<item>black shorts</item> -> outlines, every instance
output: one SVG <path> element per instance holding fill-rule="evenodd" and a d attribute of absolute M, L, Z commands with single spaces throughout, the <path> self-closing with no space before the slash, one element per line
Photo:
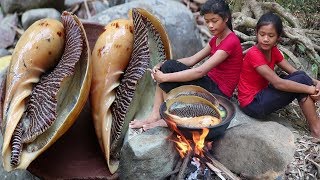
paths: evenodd
<path fill-rule="evenodd" d="M 196 85 L 202 87 L 212 93 L 224 96 L 225 97 L 230 98 L 223 93 L 221 91 L 215 82 L 210 78 L 207 75 L 203 77 L 202 78 L 186 82 L 168 82 L 160 83 L 159 86 L 163 91 L 167 93 L 171 90 L 177 87 L 184 85 Z M 189 69 L 191 68 L 182 63 L 176 60 L 168 60 L 161 66 L 160 70 L 164 73 L 172 73 Z"/>
<path fill-rule="evenodd" d="M 264 118 L 268 115 L 275 111 L 284 107 L 290 103 L 295 99 L 297 99 L 299 103 L 304 97 L 308 96 L 308 94 L 298 93 L 286 92 L 275 89 L 272 85 L 269 85 L 269 86 L 261 91 L 255 96 L 253 101 L 248 105 L 241 109 L 244 113 L 252 117 L 260 119 L 260 118 Z M 308 85 L 312 85 L 313 83 L 312 79 L 304 72 L 302 71 L 297 71 L 293 73 L 282 78 L 294 81 L 299 83 Z"/>

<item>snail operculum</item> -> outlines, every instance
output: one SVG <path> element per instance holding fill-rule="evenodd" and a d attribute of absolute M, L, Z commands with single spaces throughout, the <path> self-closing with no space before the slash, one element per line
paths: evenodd
<path fill-rule="evenodd" d="M 6 81 L 6 88 L 3 112 L 3 119 L 4 141 L 2 152 L 4 164 L 4 168 L 8 171 L 15 169 L 25 169 L 40 154 L 56 141 L 73 123 L 80 112 L 86 101 L 90 84 L 91 72 L 89 58 L 88 59 L 89 52 L 87 39 L 81 23 L 76 17 L 65 11 L 61 16 L 62 23 L 56 20 L 46 19 L 36 21 L 22 36 L 19 40 L 13 54 Z"/>

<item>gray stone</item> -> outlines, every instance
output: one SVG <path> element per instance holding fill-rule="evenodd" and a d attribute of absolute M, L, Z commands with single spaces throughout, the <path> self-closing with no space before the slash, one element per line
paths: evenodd
<path fill-rule="evenodd" d="M 168 173 L 172 171 L 179 156 L 177 151 L 173 142 L 168 140 L 171 133 L 167 128 L 158 127 L 136 135 L 131 134 L 127 141 L 125 142 L 123 147 L 121 151 L 120 168 L 119 167 L 120 175 L 120 179 L 139 179 L 143 180 L 148 179 L 160 179 Z M 132 129 L 128 130 L 132 132 Z"/>
<path fill-rule="evenodd" d="M 7 55 L 8 55 L 12 54 L 6 49 L 1 48 L 0 51 L 0 58 Z"/>
<path fill-rule="evenodd" d="M 242 124 L 249 124 L 262 122 L 273 121 L 278 123 L 281 124 L 289 129 L 294 133 L 295 139 L 299 137 L 300 137 L 300 135 L 292 125 L 293 122 L 289 119 L 282 117 L 275 113 L 270 114 L 270 115 L 263 119 L 257 119 L 250 117 L 242 112 L 237 104 L 233 102 L 235 104 L 236 108 L 236 112 L 235 116 L 232 120 L 228 128 L 235 127 L 233 126 L 238 126 Z"/>
<path fill-rule="evenodd" d="M 248 123 L 249 124 L 257 122 L 257 120 L 248 116 L 245 114 L 240 110 L 238 105 L 233 102 L 236 108 L 236 113 L 230 124 L 228 128 L 234 127 L 235 126 L 239 126 L 239 125 Z"/>
<path fill-rule="evenodd" d="M 128 2 L 128 0 L 108 0 L 109 4 L 111 7 L 114 6 L 123 4 Z"/>
<path fill-rule="evenodd" d="M 22 16 L 21 20 L 23 28 L 26 29 L 32 24 L 36 21 L 45 18 L 50 18 L 60 20 L 61 18 L 61 13 L 55 9 L 51 8 L 42 8 L 40 9 L 35 9 L 29 10 L 23 13 Z"/>
<path fill-rule="evenodd" d="M 93 8 L 95 12 L 95 14 L 97 14 L 107 9 L 108 7 L 109 9 L 109 5 L 106 3 L 105 3 L 98 1 L 93 1 L 92 4 Z"/>
<path fill-rule="evenodd" d="M 1 20 L 3 21 L 0 21 L 0 48 L 6 48 L 13 45 L 14 44 L 14 40 L 15 38 L 16 32 L 14 29 L 15 26 L 16 28 L 18 21 L 18 17 L 16 13 L 14 14 L 12 14 L 8 15 Z"/>
<path fill-rule="evenodd" d="M 140 7 L 146 9 L 157 17 L 165 27 L 171 42 L 172 50 L 174 59 L 191 56 L 192 55 L 199 51 L 202 47 L 199 33 L 196 29 L 196 25 L 192 13 L 186 6 L 181 3 L 174 1 L 152 0 L 146 1 L 142 0 L 135 1 L 112 7 L 96 15 L 89 19 L 89 21 L 98 23 L 103 25 L 107 24 L 113 20 L 121 18 L 128 18 L 128 11 L 132 8 Z"/>
<path fill-rule="evenodd" d="M 64 4 L 66 5 L 64 6 L 68 8 L 76 4 L 84 2 L 84 0 L 65 0 L 65 2 Z"/>
<path fill-rule="evenodd" d="M 31 9 L 38 8 L 44 8 L 42 7 L 50 8 L 52 7 L 61 10 L 64 6 L 64 0 L 54 0 L 56 1 L 48 0 L 2 0 L 1 3 L 1 5 L 5 13 L 23 12 L 24 11 Z"/>
<path fill-rule="evenodd" d="M 233 172 L 238 174 L 242 173 L 250 177 L 257 177 L 260 175 L 265 174 L 271 171 L 280 174 L 284 173 L 286 167 L 293 159 L 295 147 L 294 142 L 294 135 L 289 129 L 278 123 L 269 121 L 271 122 L 262 122 L 244 123 L 228 129 L 223 137 L 215 142 L 214 141 L 213 149 L 214 155 L 218 160 L 220 162 Z"/>
<path fill-rule="evenodd" d="M 3 17 L 4 17 L 2 9 L 0 7 L 0 21 L 2 21 Z"/>
<path fill-rule="evenodd" d="M 2 156 L 0 156 L 0 165 L 1 163 L 0 170 L 0 179 L 3 180 L 38 180 L 40 179 L 30 173 L 29 171 L 25 170 L 16 170 L 9 172 L 7 172 L 3 169 Z M 3 138 L 1 132 L 0 135 L 0 146 L 2 149 Z"/>

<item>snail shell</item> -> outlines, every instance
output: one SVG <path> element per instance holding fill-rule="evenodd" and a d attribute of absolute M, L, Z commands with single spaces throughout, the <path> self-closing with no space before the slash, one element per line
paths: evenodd
<path fill-rule="evenodd" d="M 151 82 L 151 76 L 146 69 L 168 58 L 171 58 L 171 49 L 168 37 L 160 21 L 144 9 L 133 9 L 130 16 L 133 20 L 116 20 L 107 25 L 106 32 L 99 37 L 92 54 L 93 64 L 93 78 L 91 92 L 91 103 L 96 133 L 101 147 L 105 155 L 109 171 L 113 174 L 118 169 L 119 161 L 119 154 L 123 139 L 128 127 L 129 123 L 138 112 L 140 100 L 145 98 L 143 92 L 148 91 L 148 88 L 155 88 L 154 84 L 150 87 L 146 87 L 146 82 Z M 151 98 L 146 101 L 153 101 Z M 103 55 L 98 55 L 102 53 L 103 51 Z"/>
<path fill-rule="evenodd" d="M 161 116 L 167 121 L 171 121 L 180 126 L 192 128 L 202 128 L 211 127 L 221 123 L 221 116 L 219 111 L 216 106 L 209 101 L 204 98 L 198 96 L 190 95 L 182 95 L 184 96 L 173 97 L 175 98 L 168 99 L 161 105 L 160 112 Z"/>
<path fill-rule="evenodd" d="M 90 97 L 95 129 L 100 146 L 105 155 L 105 156 L 110 172 L 114 173 L 118 166 L 118 162 L 110 160 L 110 142 L 112 119 L 110 106 L 114 102 L 116 93 L 115 89 L 120 85 L 120 77 L 124 72 L 129 62 L 133 46 L 133 25 L 131 20 L 119 19 L 113 21 L 106 26 L 104 31 L 97 40 L 92 52 L 93 76 L 92 80 L 91 93 Z"/>
<path fill-rule="evenodd" d="M 13 54 L 6 80 L 6 88 L 3 109 L 3 114 L 2 131 L 4 134 L 4 141 L 2 149 L 2 153 L 4 169 L 8 171 L 15 169 L 26 169 L 32 161 L 49 147 L 71 127 L 82 109 L 88 97 L 91 81 L 91 70 L 88 43 L 83 26 L 77 17 L 67 12 L 63 12 L 62 17 L 62 23 L 56 20 L 48 19 L 44 19 L 37 21 L 29 27 L 19 40 Z"/>
<path fill-rule="evenodd" d="M 210 92 L 203 88 L 199 86 L 193 85 L 182 85 L 184 86 L 180 86 L 173 89 L 167 94 L 167 99 L 170 99 L 181 96 L 189 96 L 191 95 L 201 97 L 211 102 L 214 106 L 218 107 L 219 106 L 219 102 L 216 97 L 211 94 Z"/>

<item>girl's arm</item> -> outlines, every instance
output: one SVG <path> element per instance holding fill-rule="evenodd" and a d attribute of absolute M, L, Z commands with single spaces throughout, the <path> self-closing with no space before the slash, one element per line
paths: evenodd
<path fill-rule="evenodd" d="M 209 44 L 209 42 L 204 48 L 192 56 L 184 58 L 178 59 L 176 60 L 190 67 L 194 66 L 195 64 L 199 62 L 210 54 L 211 48 Z M 153 67 L 152 71 L 153 75 L 152 73 L 153 78 L 155 77 L 153 76 L 156 71 L 159 71 L 160 68 L 164 62 L 161 62 L 159 63 Z"/>
<path fill-rule="evenodd" d="M 277 66 L 278 66 L 283 70 L 289 74 L 290 74 L 297 71 L 297 69 L 295 69 L 289 62 L 284 59 L 278 63 L 277 62 Z"/>
<path fill-rule="evenodd" d="M 282 60 L 281 62 L 277 64 L 278 66 L 289 74 L 293 73 L 294 72 L 298 70 L 296 69 L 289 63 L 285 60 Z M 313 85 L 316 86 L 316 89 L 320 89 L 320 81 L 316 79 L 312 78 L 311 78 L 313 82 Z"/>
<path fill-rule="evenodd" d="M 293 81 L 280 78 L 268 65 L 261 65 L 256 68 L 257 72 L 271 83 L 276 89 L 288 92 L 304 93 L 312 95 L 315 94 L 317 94 L 318 91 L 317 91 L 316 87 L 303 84 L 299 83 Z M 292 73 L 294 68 L 287 68 L 285 71 L 287 70 Z M 283 62 L 282 64 L 283 61 L 277 64 L 281 64 L 278 66 L 280 67 L 285 64 Z"/>
<path fill-rule="evenodd" d="M 178 61 L 190 67 L 194 66 L 194 65 L 202 60 L 210 54 L 211 48 L 209 44 L 207 44 L 204 48 L 192 56 L 184 58 L 178 59 Z"/>
<path fill-rule="evenodd" d="M 185 82 L 201 78 L 202 77 L 208 73 L 211 69 L 219 64 L 225 60 L 229 55 L 228 53 L 222 50 L 217 50 L 214 55 L 213 55 L 207 60 L 204 63 L 197 67 L 190 69 L 182 71 L 171 73 L 167 73 L 165 74 L 158 70 L 153 74 L 155 79 L 158 83 L 167 82 Z"/>

